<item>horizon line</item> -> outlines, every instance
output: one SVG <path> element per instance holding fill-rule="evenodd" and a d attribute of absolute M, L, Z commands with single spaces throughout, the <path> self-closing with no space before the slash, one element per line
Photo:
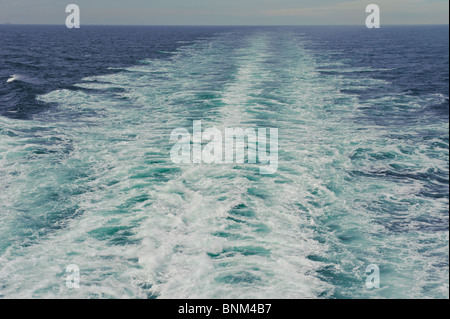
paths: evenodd
<path fill-rule="evenodd" d="M 160 26 L 171 27 L 288 27 L 311 26 L 333 26 L 337 27 L 344 26 L 357 26 L 366 27 L 365 24 L 266 24 L 268 25 L 260 24 L 216 24 L 218 25 L 210 24 L 82 24 L 82 26 L 143 26 L 151 26 L 156 27 Z M 63 23 L 15 23 L 5 22 L 0 24 L 0 26 L 61 26 L 65 27 L 66 25 Z M 381 29 L 384 26 L 449 26 L 449 23 L 439 23 L 433 24 L 429 23 L 421 23 L 417 24 L 385 24 L 381 25 Z"/>

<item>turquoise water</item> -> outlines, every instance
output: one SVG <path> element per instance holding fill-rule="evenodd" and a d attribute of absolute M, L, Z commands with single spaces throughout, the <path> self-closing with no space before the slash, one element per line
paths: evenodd
<path fill-rule="evenodd" d="M 448 104 L 448 94 L 435 92 L 419 94 L 395 91 L 393 81 L 376 76 L 377 72 L 396 73 L 384 67 L 352 65 L 351 58 L 336 49 L 318 50 L 310 33 L 295 29 L 231 29 L 181 44 L 164 58 L 144 59 L 131 66 L 113 68 L 108 74 L 85 77 L 73 86 L 37 95 L 37 102 L 52 105 L 26 120 L 0 116 L 0 297 L 37 298 L 448 298 L 448 113 L 433 113 L 432 105 Z M 170 132 L 179 127 L 191 129 L 193 120 L 201 120 L 203 127 L 279 128 L 279 168 L 275 175 L 261 175 L 256 164 L 173 164 L 170 159 Z M 381 274 L 381 289 L 367 290 L 365 268 L 371 264 L 379 265 Z M 80 290 L 65 287 L 66 265 L 77 264 L 81 270 Z"/>

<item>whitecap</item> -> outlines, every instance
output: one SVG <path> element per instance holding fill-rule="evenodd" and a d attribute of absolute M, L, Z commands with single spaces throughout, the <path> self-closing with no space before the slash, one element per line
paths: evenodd
<path fill-rule="evenodd" d="M 20 76 L 16 75 L 11 75 L 11 77 L 5 82 L 9 83 L 17 80 L 21 77 Z"/>

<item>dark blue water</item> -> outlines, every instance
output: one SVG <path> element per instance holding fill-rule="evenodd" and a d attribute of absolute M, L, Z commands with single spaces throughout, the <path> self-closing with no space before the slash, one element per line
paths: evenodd
<path fill-rule="evenodd" d="M 141 60 L 150 58 L 163 59 L 169 57 L 168 53 L 180 46 L 179 40 L 189 42 L 201 37 L 207 37 L 221 28 L 209 28 L 187 27 L 183 28 L 171 27 L 99 27 L 95 26 L 87 27 L 72 32 L 64 26 L 16 26 L 4 25 L 0 27 L 1 37 L 1 56 L 0 75 L 2 80 L 1 92 L 1 104 L 0 115 L 26 119 L 35 112 L 44 109 L 49 106 L 35 100 L 35 96 L 44 93 L 63 88 L 69 88 L 78 81 L 85 77 L 98 74 L 110 74 L 115 72 L 108 67 L 118 67 L 131 65 Z M 23 75 L 25 80 L 15 83 L 14 91 L 10 87 L 4 87 L 4 83 L 13 74 Z"/>
<path fill-rule="evenodd" d="M 376 31 L 358 27 L 84 27 L 78 30 L 55 26 L 0 26 L 0 297 L 147 298 L 237 298 L 244 297 L 267 298 L 448 298 L 449 110 L 449 26 L 418 26 L 384 27 Z M 278 127 L 280 162 L 277 174 L 262 177 L 251 165 L 176 165 L 169 160 L 171 129 L 192 126 L 192 120 L 202 120 L 206 127 Z M 82 276 L 80 290 L 65 287 L 65 266 L 79 264 Z M 370 263 L 381 267 L 381 289 L 367 290 L 365 269 Z"/>

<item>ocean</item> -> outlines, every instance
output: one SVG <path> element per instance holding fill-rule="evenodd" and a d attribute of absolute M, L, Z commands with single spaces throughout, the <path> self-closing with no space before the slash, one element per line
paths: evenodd
<path fill-rule="evenodd" d="M 384 26 L 380 29 L 351 26 L 245 27 L 145 27 L 83 26 L 79 29 L 68 29 L 64 26 L 1 25 L 0 30 L 0 298 L 259 298 L 330 298 L 449 298 L 449 26 Z M 204 128 L 278 128 L 278 172 L 264 176 L 254 164 L 177 164 L 171 161 L 171 132 L 178 127 L 192 131 L 193 121 L 201 121 Z M 79 268 L 79 287 L 68 286 L 69 264 Z M 368 287 L 369 265 L 379 268 L 378 287 Z"/>

